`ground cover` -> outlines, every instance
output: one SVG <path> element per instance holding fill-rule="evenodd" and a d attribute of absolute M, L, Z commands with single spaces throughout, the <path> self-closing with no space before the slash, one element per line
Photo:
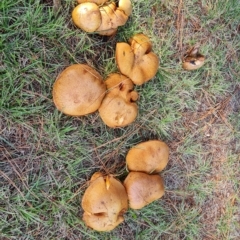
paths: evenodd
<path fill-rule="evenodd" d="M 82 32 L 73 25 L 70 15 L 75 3 L 71 0 L 62 1 L 2 0 L 0 4 L 0 182 L 0 239 L 7 239 L 175 239 L 240 239 L 240 215 L 239 196 L 240 166 L 239 162 L 240 142 L 240 90 L 239 86 L 240 72 L 239 60 L 240 42 L 239 32 L 240 6 L 237 0 L 200 1 L 178 0 L 169 1 L 151 0 L 133 1 L 133 13 L 126 25 L 120 28 L 116 36 L 108 38 Z M 87 63 L 99 71 L 103 77 L 117 70 L 114 55 L 116 42 L 125 41 L 135 33 L 143 32 L 148 35 L 153 43 L 153 49 L 160 59 L 160 66 L 157 75 L 147 84 L 135 88 L 139 93 L 139 114 L 135 122 L 127 127 L 119 129 L 111 129 L 104 125 L 97 113 L 84 117 L 68 117 L 55 109 L 52 99 L 52 85 L 59 73 L 70 64 L 79 63 Z M 96 171 L 113 174 L 123 180 L 126 176 L 125 159 L 126 153 L 134 144 L 150 139 L 162 139 L 169 145 L 171 152 L 169 164 L 162 174 L 165 181 L 166 191 L 164 197 L 141 210 L 129 210 L 125 215 L 125 222 L 113 231 L 108 233 L 99 233 L 86 228 L 81 219 L 82 212 L 80 201 L 91 175 Z M 206 64 L 201 68 L 193 72 L 182 71 L 181 59 L 187 48 L 199 43 L 201 52 L 206 56 Z"/>

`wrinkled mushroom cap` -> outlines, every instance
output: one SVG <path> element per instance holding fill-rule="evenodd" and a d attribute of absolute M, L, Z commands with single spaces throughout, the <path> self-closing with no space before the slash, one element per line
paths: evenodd
<path fill-rule="evenodd" d="M 161 176 L 157 174 L 155 175 L 150 175 L 145 173 L 139 172 L 130 172 L 126 178 L 124 182 L 124 185 L 126 189 L 129 201 L 129 207 L 133 209 L 140 209 L 154 201 L 160 198 L 164 195 L 164 185 L 163 180 Z"/>
<path fill-rule="evenodd" d="M 145 54 L 146 53 L 151 51 L 152 49 L 152 44 L 150 40 L 146 35 L 142 34 L 137 34 L 133 36 L 133 37 L 129 39 L 129 43 L 131 46 L 134 52 L 135 56 L 135 58 L 139 58 Z"/>
<path fill-rule="evenodd" d="M 123 75 L 119 74 L 112 74 L 106 79 L 105 84 L 106 82 L 108 92 L 104 98 L 101 105 L 99 109 L 99 114 L 102 119 L 107 126 L 114 128 L 119 127 L 123 127 L 133 122 L 137 116 L 138 111 L 137 104 L 134 102 L 137 100 L 138 96 L 137 92 L 133 90 L 134 85 L 130 79 Z"/>
<path fill-rule="evenodd" d="M 131 2 L 130 0 L 120 0 L 117 7 L 116 2 L 110 2 L 102 0 L 86 1 L 88 0 L 78 0 L 79 5 L 75 7 L 72 13 L 72 18 L 75 25 L 83 30 L 87 32 L 95 32 L 99 34 L 99 35 L 103 35 L 110 36 L 116 33 L 118 27 L 123 25 L 127 22 L 128 18 L 131 13 L 132 9 Z"/>
<path fill-rule="evenodd" d="M 98 172 L 93 175 L 89 186 L 86 190 L 83 196 L 81 205 L 84 211 L 83 219 L 86 225 L 98 231 L 109 231 L 113 229 L 124 220 L 123 215 L 128 207 L 128 203 L 126 191 L 122 183 L 110 175 L 104 177 Z"/>
<path fill-rule="evenodd" d="M 100 13 L 98 5 L 94 3 L 90 2 L 87 2 L 80 4 L 75 7 L 72 12 L 72 19 L 75 25 L 83 30 L 87 32 L 93 32 L 97 30 L 100 26 L 102 21 L 101 20 L 101 13 Z"/>
<path fill-rule="evenodd" d="M 156 54 L 152 52 L 152 45 L 149 38 L 143 34 L 136 34 L 129 40 L 129 44 L 121 42 L 122 43 L 117 43 L 115 56 L 118 67 L 121 73 L 129 77 L 136 85 L 140 85 L 148 81 L 156 75 L 159 65 L 159 60 Z"/>
<path fill-rule="evenodd" d="M 205 61 L 205 57 L 201 54 L 199 52 L 199 47 L 197 46 L 193 47 L 192 47 L 185 55 L 183 59 L 182 65 L 183 69 L 188 70 L 195 70 L 203 66 Z"/>
<path fill-rule="evenodd" d="M 144 172 L 149 174 L 154 173 L 158 173 L 163 170 L 166 166 L 168 162 L 169 158 L 169 148 L 165 142 L 158 140 L 148 140 L 150 141 L 143 142 L 139 144 L 138 144 L 129 150 L 126 156 L 126 161 L 127 167 L 129 171 L 135 171 Z"/>
<path fill-rule="evenodd" d="M 83 220 L 87 226 L 97 231 L 110 231 L 117 227 L 118 225 L 124 221 L 124 220 L 123 216 L 119 216 L 115 222 L 112 222 L 110 221 L 108 216 L 103 214 L 89 214 L 86 212 L 84 212 L 83 215 Z"/>
<path fill-rule="evenodd" d="M 123 26 L 127 21 L 128 19 L 128 15 L 125 14 L 125 12 L 119 9 L 114 2 L 110 2 L 110 3 L 99 8 L 101 15 L 102 22 L 100 26 L 97 30 L 98 34 L 103 35 L 107 35 L 109 36 L 114 34 L 119 26 Z"/>
<path fill-rule="evenodd" d="M 80 116 L 88 114 L 98 110 L 106 91 L 106 86 L 100 74 L 95 70 L 89 66 L 84 64 L 75 64 L 66 68 L 58 77 L 55 82 L 53 86 L 53 99 L 54 103 L 58 110 L 68 115 L 75 116 Z"/>

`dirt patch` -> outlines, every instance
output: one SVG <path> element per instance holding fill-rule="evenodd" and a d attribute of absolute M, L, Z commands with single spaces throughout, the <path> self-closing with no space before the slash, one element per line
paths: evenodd
<path fill-rule="evenodd" d="M 42 0 L 39 2 L 48 6 L 53 6 L 54 2 L 54 0 Z"/>
<path fill-rule="evenodd" d="M 34 174 L 38 172 L 41 167 L 42 155 L 41 157 L 40 143 L 41 145 L 40 139 L 35 139 L 33 135 L 34 131 L 33 126 L 28 125 L 27 122 L 23 123 L 12 123 L 10 119 L 8 122 L 6 117 L 0 116 L 0 132 L 1 136 L 0 143 L 0 160 L 1 158 L 0 167 L 0 183 L 5 185 L 9 183 L 9 187 L 14 187 L 20 191 L 20 189 L 26 187 L 25 184 L 28 180 L 28 176 L 30 172 Z M 41 131 L 38 132 L 41 133 Z"/>
<path fill-rule="evenodd" d="M 200 222 L 204 231 L 202 231 L 203 239 L 222 239 L 230 234 L 231 222 L 229 222 L 229 233 L 226 233 L 226 236 L 219 236 L 217 232 L 218 225 L 227 213 L 226 214 L 227 208 L 233 207 L 236 203 L 236 192 L 233 183 L 229 178 L 227 168 L 226 170 L 229 160 L 229 153 L 231 150 L 233 133 L 232 132 L 234 128 L 227 120 L 230 114 L 237 110 L 235 109 L 236 101 L 233 105 L 232 100 L 239 94 L 239 90 L 237 87 L 234 92 L 228 97 L 227 97 L 214 106 L 209 106 L 210 100 L 203 97 L 199 111 L 194 114 L 186 114 L 187 118 L 184 119 L 191 119 L 185 124 L 189 126 L 194 126 L 198 125 L 198 128 L 192 128 L 191 131 L 199 131 L 199 128 L 206 136 L 206 141 L 204 141 L 204 147 L 208 155 L 208 159 L 211 159 L 211 171 L 208 178 L 207 176 L 204 182 L 211 181 L 214 185 L 214 190 L 213 192 L 201 207 L 201 218 Z M 229 219 L 233 219 L 235 216 L 228 216 Z"/>

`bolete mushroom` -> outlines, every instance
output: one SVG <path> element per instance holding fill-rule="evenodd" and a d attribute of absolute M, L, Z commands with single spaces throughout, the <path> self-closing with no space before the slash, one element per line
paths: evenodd
<path fill-rule="evenodd" d="M 83 30 L 87 32 L 95 32 L 101 35 L 111 36 L 116 33 L 118 27 L 124 25 L 127 21 L 132 11 L 131 0 L 119 0 L 118 5 L 114 2 L 110 2 L 103 0 L 94 0 L 90 1 L 84 0 L 78 0 L 79 5 L 75 7 L 72 13 L 72 18 L 75 25 Z"/>
<path fill-rule="evenodd" d="M 58 110 L 68 115 L 75 116 L 80 116 L 88 114 L 97 111 L 105 95 L 106 91 L 106 86 L 100 74 L 95 70 L 91 67 L 85 64 L 75 64 L 66 68 L 58 77 L 53 85 L 53 99 L 54 103 Z"/>
<path fill-rule="evenodd" d="M 84 211 L 83 220 L 85 224 L 95 230 L 100 231 L 110 231 L 122 222 L 124 221 L 123 215 L 128 208 L 128 203 L 127 194 L 125 189 L 122 183 L 116 179 L 111 175 L 104 177 L 101 173 L 97 172 L 92 176 L 89 187 L 86 190 L 83 196 L 81 204 Z"/>
<path fill-rule="evenodd" d="M 120 74 L 114 73 L 107 78 L 105 82 L 107 86 L 107 93 L 103 100 L 101 105 L 99 109 L 99 114 L 102 119 L 107 126 L 114 128 L 119 127 L 123 127 L 133 122 L 137 116 L 138 110 L 137 104 L 135 102 L 138 98 L 138 93 L 135 91 L 133 91 L 134 84 L 130 79 L 125 76 Z"/>
<path fill-rule="evenodd" d="M 152 52 L 152 45 L 149 38 L 143 34 L 137 34 L 129 39 L 129 44 L 123 42 L 117 43 L 116 47 L 116 51 L 115 55 L 118 68 L 119 68 L 120 72 L 128 77 L 137 85 L 141 85 L 148 81 L 156 75 L 159 65 L 159 59 L 156 54 Z"/>
<path fill-rule="evenodd" d="M 124 185 L 126 189 L 129 201 L 129 207 L 133 209 L 140 209 L 144 207 L 154 201 L 160 198 L 164 195 L 164 185 L 162 177 L 158 174 L 152 175 L 140 172 L 130 172 L 124 181 Z"/>
<path fill-rule="evenodd" d="M 133 171 L 144 172 L 150 174 L 154 173 L 158 173 L 163 170 L 166 166 L 168 162 L 169 158 L 169 148 L 165 142 L 158 140 L 148 140 L 150 141 L 143 142 L 138 144 L 129 150 L 126 156 L 126 161 L 127 167 L 129 171 Z"/>
<path fill-rule="evenodd" d="M 185 54 L 183 58 L 182 67 L 186 70 L 195 70 L 203 66 L 205 61 L 205 57 L 201 54 L 199 52 L 199 46 L 194 46 L 196 47 L 193 47 Z"/>

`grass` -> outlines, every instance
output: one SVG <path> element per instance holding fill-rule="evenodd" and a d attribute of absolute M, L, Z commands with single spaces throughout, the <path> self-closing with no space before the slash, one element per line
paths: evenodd
<path fill-rule="evenodd" d="M 225 240 L 239 239 L 239 180 L 240 98 L 239 81 L 240 77 L 239 52 L 240 48 L 239 29 L 240 6 L 237 0 L 199 1 L 169 1 L 149 0 L 133 1 L 133 13 L 126 25 L 120 28 L 116 36 L 109 39 L 92 34 L 85 33 L 75 27 L 72 23 L 70 14 L 75 4 L 72 0 L 62 1 L 61 6 L 53 7 L 52 1 L 2 0 L 0 4 L 0 183 L 0 239 L 9 239 L 160 239 L 221 239 Z M 151 38 L 153 49 L 160 59 L 159 71 L 154 78 L 145 85 L 136 87 L 140 97 L 138 102 L 139 114 L 134 123 L 122 129 L 111 129 L 103 124 L 97 113 L 83 117 L 69 118 L 55 109 L 52 100 L 52 85 L 59 73 L 70 64 L 79 63 L 87 63 L 99 71 L 104 78 L 109 74 L 117 71 L 114 55 L 116 41 L 125 41 L 134 34 L 142 31 Z M 134 145 L 149 139 L 161 139 L 167 142 L 171 150 L 170 162 L 162 174 L 165 181 L 166 192 L 163 198 L 138 211 L 130 210 L 125 214 L 125 222 L 109 233 L 101 233 L 88 229 L 81 220 L 82 210 L 79 202 L 87 186 L 87 182 L 95 171 L 114 174 L 122 180 L 126 177 L 125 157 L 128 150 Z M 181 67 L 181 57 L 188 48 L 199 42 L 201 46 L 201 51 L 206 57 L 206 64 L 200 69 L 193 72 L 183 71 Z"/>

